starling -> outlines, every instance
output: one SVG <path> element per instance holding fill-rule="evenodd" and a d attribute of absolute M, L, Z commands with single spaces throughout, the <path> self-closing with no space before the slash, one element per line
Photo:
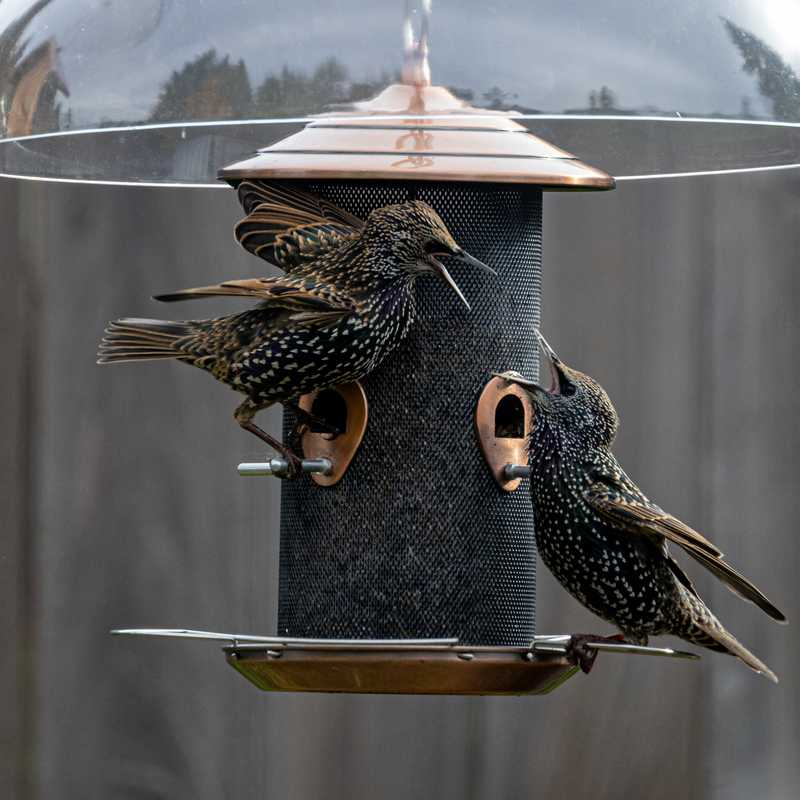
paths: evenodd
<path fill-rule="evenodd" d="M 262 196 L 236 231 L 248 250 L 269 256 L 288 273 L 283 277 L 236 280 L 155 297 L 166 302 L 213 296 L 239 296 L 261 301 L 255 308 L 239 313 L 207 320 L 171 321 L 128 318 L 109 323 L 98 351 L 98 364 L 157 359 L 174 359 L 198 366 L 246 396 L 233 415 L 240 426 L 262 439 L 287 459 L 290 476 L 296 476 L 300 460 L 292 450 L 253 423 L 255 413 L 276 403 L 293 405 L 301 394 L 362 378 L 377 366 L 406 335 L 417 316 L 413 286 L 417 277 L 434 272 L 470 307 L 438 256 L 452 256 L 494 272 L 459 247 L 436 212 L 420 200 L 375 209 L 365 222 L 299 191 L 280 190 L 279 202 L 271 210 Z"/>
<path fill-rule="evenodd" d="M 535 406 L 535 420 L 530 442 L 531 490 L 537 546 L 544 562 L 567 591 L 592 612 L 619 628 L 628 643 L 646 645 L 650 635 L 672 634 L 695 645 L 736 656 L 751 668 L 776 682 L 776 675 L 732 636 L 714 616 L 669 551 L 668 543 L 677 544 L 742 598 L 754 603 L 779 623 L 787 620 L 760 590 L 723 560 L 720 550 L 700 534 L 650 501 L 625 473 L 610 450 L 618 428 L 618 415 L 606 392 L 594 379 L 564 364 L 539 334 L 540 343 L 549 363 L 552 384 L 546 389 L 512 371 L 500 376 L 527 389 Z M 588 653 L 575 653 L 586 670 L 592 665 L 582 660 Z"/>

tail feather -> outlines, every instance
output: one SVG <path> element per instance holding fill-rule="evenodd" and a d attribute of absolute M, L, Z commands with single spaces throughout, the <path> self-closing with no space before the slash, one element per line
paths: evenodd
<path fill-rule="evenodd" d="M 748 650 L 713 617 L 708 620 L 693 620 L 694 630 L 685 637 L 695 644 L 714 650 L 725 652 L 738 658 L 751 669 L 763 675 L 774 683 L 778 684 L 778 677 L 768 666 Z"/>
<path fill-rule="evenodd" d="M 784 613 L 779 609 L 750 581 L 719 557 L 714 557 L 693 547 L 690 550 L 687 546 L 686 551 L 696 559 L 726 585 L 728 589 L 745 601 L 755 604 L 774 620 L 781 624 L 787 624 L 787 619 Z"/>
<path fill-rule="evenodd" d="M 98 363 L 105 364 L 133 361 L 176 358 L 185 358 L 189 355 L 181 348 L 179 343 L 194 332 L 194 324 L 190 322 L 127 318 L 109 323 L 98 349 Z"/>

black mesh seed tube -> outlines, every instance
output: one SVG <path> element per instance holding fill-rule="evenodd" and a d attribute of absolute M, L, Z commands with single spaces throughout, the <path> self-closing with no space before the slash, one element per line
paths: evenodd
<path fill-rule="evenodd" d="M 300 184 L 363 218 L 374 208 L 416 197 L 435 207 L 461 246 L 499 271 L 499 279 L 455 262 L 450 270 L 472 305 L 470 314 L 451 290 L 431 276 L 416 281 L 419 317 L 406 340 L 363 384 L 369 402 L 369 424 L 360 448 L 343 480 L 331 488 L 318 487 L 307 477 L 282 485 L 278 631 L 282 636 L 338 638 L 406 638 L 456 636 L 464 643 L 475 645 L 528 645 L 535 631 L 535 547 L 530 496 L 525 485 L 509 494 L 496 485 L 482 456 L 473 423 L 477 399 L 492 372 L 513 368 L 531 377 L 537 374 L 538 356 L 534 332 L 540 315 L 541 190 L 533 185 L 344 181 L 333 183 L 312 182 Z M 285 427 L 294 420 L 287 412 Z"/>

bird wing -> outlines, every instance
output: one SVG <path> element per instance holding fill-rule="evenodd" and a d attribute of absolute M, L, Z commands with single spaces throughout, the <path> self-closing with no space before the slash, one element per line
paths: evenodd
<path fill-rule="evenodd" d="M 705 537 L 642 496 L 632 491 L 614 478 L 604 474 L 601 479 L 592 484 L 586 492 L 586 498 L 597 511 L 617 525 L 632 526 L 642 533 L 661 535 L 682 547 L 695 548 L 714 557 L 720 557 L 724 554 Z"/>
<path fill-rule="evenodd" d="M 295 271 L 356 237 L 364 227 L 363 221 L 326 200 L 296 189 L 254 181 L 243 181 L 238 188 L 239 199 L 247 215 L 235 226 L 235 237 L 246 250 L 289 272 Z"/>
<path fill-rule="evenodd" d="M 218 296 L 241 297 L 259 301 L 267 308 L 282 309 L 294 312 L 288 319 L 295 323 L 308 325 L 333 323 L 353 313 L 355 307 L 348 299 L 343 297 L 329 284 L 305 280 L 276 277 L 233 280 L 214 285 L 192 288 L 153 297 L 158 301 L 171 302 Z"/>
<path fill-rule="evenodd" d="M 637 534 L 659 539 L 663 537 L 682 548 L 743 599 L 755 604 L 776 621 L 785 622 L 786 617 L 757 587 L 722 559 L 722 552 L 703 536 L 639 494 L 635 493 L 611 477 L 604 475 L 602 480 L 594 483 L 585 491 L 584 495 L 588 503 L 615 528 L 633 534 Z"/>

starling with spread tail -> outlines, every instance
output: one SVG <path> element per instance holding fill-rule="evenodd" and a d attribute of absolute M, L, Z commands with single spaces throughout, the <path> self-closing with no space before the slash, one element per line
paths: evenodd
<path fill-rule="evenodd" d="M 199 367 L 246 396 L 234 414 L 237 422 L 286 457 L 292 475 L 296 475 L 300 461 L 294 452 L 252 422 L 257 412 L 275 403 L 293 404 L 301 394 L 362 378 L 375 368 L 407 334 L 416 317 L 414 282 L 421 275 L 436 273 L 470 307 L 438 256 L 452 256 L 494 272 L 460 248 L 434 209 L 418 200 L 376 209 L 364 222 L 305 193 L 281 189 L 276 207 L 266 209 L 264 200 L 255 204 L 236 231 L 241 241 L 261 255 L 267 249 L 273 261 L 288 271 L 285 277 L 236 280 L 155 297 L 166 302 L 213 296 L 238 296 L 260 301 L 254 309 L 214 319 L 174 321 L 127 318 L 110 323 L 98 350 L 98 363 L 105 364 L 154 359 L 173 359 Z"/>
<path fill-rule="evenodd" d="M 623 470 L 610 450 L 618 428 L 618 416 L 605 390 L 590 377 L 564 364 L 539 334 L 541 345 L 549 363 L 552 384 L 547 389 L 511 371 L 500 376 L 527 389 L 535 406 L 534 428 L 530 442 L 531 489 L 537 545 L 543 560 L 560 583 L 589 610 L 619 628 L 629 643 L 646 645 L 650 635 L 672 634 L 693 644 L 739 657 L 749 667 L 776 682 L 775 674 L 741 644 L 716 619 L 669 551 L 668 543 L 678 545 L 742 598 L 755 604 L 776 621 L 785 622 L 785 616 L 752 583 L 723 560 L 721 551 L 703 536 L 650 501 Z M 576 654 L 587 672 L 592 662 L 586 650 Z"/>

